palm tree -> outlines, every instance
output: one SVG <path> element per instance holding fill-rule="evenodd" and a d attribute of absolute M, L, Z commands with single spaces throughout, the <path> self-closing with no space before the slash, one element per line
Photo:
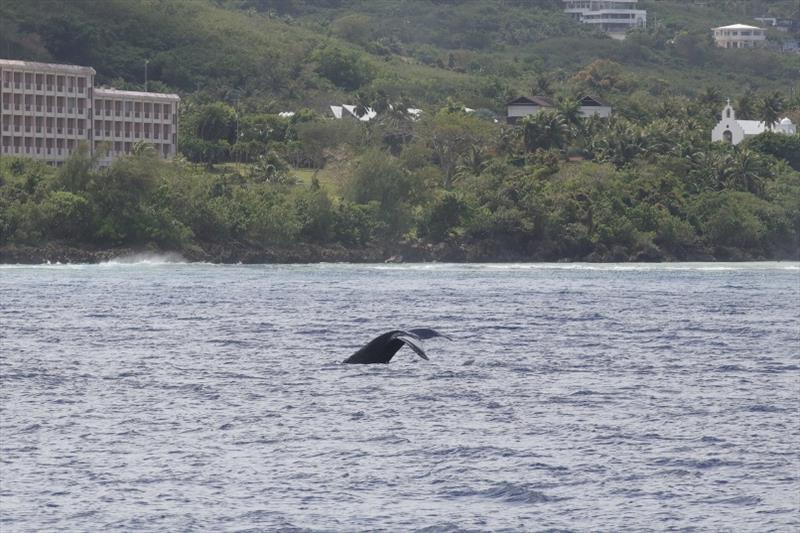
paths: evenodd
<path fill-rule="evenodd" d="M 475 144 L 470 146 L 466 153 L 462 155 L 460 164 L 457 167 L 456 174 L 460 176 L 463 175 L 472 175 L 477 176 L 481 174 L 490 161 L 486 148 L 480 145 Z"/>
<path fill-rule="evenodd" d="M 565 123 L 571 128 L 576 129 L 581 126 L 581 106 L 580 101 L 567 97 L 563 97 L 558 100 L 556 108 L 557 112 Z"/>
<path fill-rule="evenodd" d="M 629 163 L 637 156 L 647 150 L 643 130 L 633 123 L 624 119 L 610 120 L 606 129 L 597 133 L 593 139 L 592 150 L 599 160 L 609 162 L 620 168 Z"/>
<path fill-rule="evenodd" d="M 366 93 L 362 92 L 358 92 L 355 97 L 355 101 L 354 112 L 358 118 L 362 118 L 368 114 L 372 108 L 372 99 Z"/>
<path fill-rule="evenodd" d="M 728 170 L 731 165 L 731 154 L 714 150 L 694 152 L 687 157 L 689 168 L 687 178 L 692 186 L 693 192 L 698 193 L 707 189 L 718 190 L 723 188 L 727 180 Z"/>
<path fill-rule="evenodd" d="M 560 115 L 553 111 L 541 111 L 538 113 L 525 117 L 522 121 L 524 144 L 527 151 L 533 151 L 538 148 L 548 149 L 553 148 L 562 148 L 565 142 L 568 129 L 564 121 Z"/>
<path fill-rule="evenodd" d="M 723 99 L 720 90 L 712 86 L 707 87 L 699 94 L 697 99 L 701 108 L 701 113 L 705 116 L 718 118 L 718 113 Z"/>
<path fill-rule="evenodd" d="M 413 138 L 413 129 L 412 125 L 414 117 L 409 111 L 413 106 L 406 98 L 403 97 L 390 104 L 386 98 L 382 103 L 376 103 L 377 120 L 382 134 L 383 141 L 394 155 L 398 155 L 403 146 Z M 380 112 L 377 108 L 381 108 Z"/>
<path fill-rule="evenodd" d="M 778 91 L 761 99 L 758 110 L 760 120 L 764 123 L 767 128 L 771 129 L 780 119 L 780 113 L 784 110 L 785 104 L 783 97 Z"/>
<path fill-rule="evenodd" d="M 551 79 L 544 74 L 541 74 L 536 78 L 534 86 L 534 93 L 546 96 L 552 95 Z"/>
<path fill-rule="evenodd" d="M 745 148 L 736 151 L 734 155 L 727 161 L 728 165 L 725 171 L 726 185 L 732 188 L 746 191 L 757 195 L 762 192 L 764 180 L 768 177 L 770 173 L 768 168 L 763 159 L 754 151 Z"/>
<path fill-rule="evenodd" d="M 752 119 L 755 113 L 755 107 L 757 103 L 756 98 L 756 94 L 750 87 L 736 100 L 736 114 L 739 119 Z"/>

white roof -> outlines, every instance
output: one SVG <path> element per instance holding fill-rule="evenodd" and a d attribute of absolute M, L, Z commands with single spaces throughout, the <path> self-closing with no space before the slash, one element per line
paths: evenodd
<path fill-rule="evenodd" d="M 355 118 L 363 122 L 367 122 L 376 116 L 378 114 L 373 109 L 368 107 L 365 114 L 359 117 L 355 112 L 356 106 L 344 104 L 340 106 L 334 105 L 329 106 L 333 114 L 336 119 L 341 119 L 346 113 Z"/>
<path fill-rule="evenodd" d="M 38 70 L 69 72 L 91 74 L 95 74 L 96 72 L 93 68 L 84 66 L 64 64 L 46 63 L 27 61 L 3 59 L 0 59 L 0 67 L 17 68 L 21 69 Z"/>
<path fill-rule="evenodd" d="M 759 121 L 751 120 L 738 120 L 736 121 L 741 127 L 745 135 L 757 135 L 767 130 L 763 122 Z"/>
<path fill-rule="evenodd" d="M 748 25 L 740 24 L 732 24 L 734 25 L 723 26 L 714 28 L 712 28 L 716 30 L 725 29 L 751 29 L 761 30 L 762 28 L 757 27 Z"/>
<path fill-rule="evenodd" d="M 279 116 L 283 118 L 290 118 L 294 116 L 295 114 L 295 112 L 291 111 L 282 111 L 284 112 L 279 112 L 278 115 Z"/>
<path fill-rule="evenodd" d="M 176 94 L 159 93 L 138 91 L 127 91 L 110 88 L 101 87 L 93 89 L 95 96 L 130 98 L 148 98 L 174 100 L 179 101 L 180 97 Z"/>
<path fill-rule="evenodd" d="M 346 105 L 341 106 L 350 113 L 353 117 L 357 118 L 361 121 L 365 122 L 370 120 L 378 114 L 370 107 L 366 107 L 366 113 L 359 117 L 356 112 L 356 105 L 350 105 L 344 104 Z"/>
<path fill-rule="evenodd" d="M 780 120 L 780 124 L 783 125 L 793 125 L 793 123 L 788 117 L 784 117 L 784 118 Z"/>

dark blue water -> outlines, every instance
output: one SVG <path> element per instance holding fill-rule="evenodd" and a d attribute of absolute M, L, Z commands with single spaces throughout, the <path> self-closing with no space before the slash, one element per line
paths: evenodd
<path fill-rule="evenodd" d="M 733 265 L 653 265 L 214 266 L 152 263 L 0 268 L 0 531 L 252 531 L 300 528 L 313 531 L 614 530 L 796 531 L 800 524 L 800 271 L 798 263 Z M 404 348 L 390 365 L 355 366 L 337 363 L 386 328 L 431 326 L 453 335 L 455 341 L 427 340 L 428 363 Z"/>

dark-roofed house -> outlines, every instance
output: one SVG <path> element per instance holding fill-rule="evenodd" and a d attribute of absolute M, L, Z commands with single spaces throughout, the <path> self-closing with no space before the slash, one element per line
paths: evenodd
<path fill-rule="evenodd" d="M 612 109 L 611 106 L 596 97 L 586 95 L 579 99 L 581 115 L 585 118 L 595 115 L 604 118 L 608 118 L 611 114 Z"/>
<path fill-rule="evenodd" d="M 551 109 L 555 106 L 553 102 L 550 98 L 543 96 L 539 96 L 525 97 L 523 96 L 507 102 L 507 122 L 510 124 L 516 124 L 522 118 L 537 113 L 543 109 Z"/>
<path fill-rule="evenodd" d="M 524 117 L 535 114 L 546 109 L 555 109 L 555 103 L 549 97 L 541 96 L 526 97 L 522 96 L 508 102 L 507 105 L 507 122 L 510 124 L 516 124 Z M 602 118 L 610 117 L 612 110 L 611 106 L 598 98 L 589 95 L 579 98 L 581 117 L 586 118 L 597 115 Z"/>

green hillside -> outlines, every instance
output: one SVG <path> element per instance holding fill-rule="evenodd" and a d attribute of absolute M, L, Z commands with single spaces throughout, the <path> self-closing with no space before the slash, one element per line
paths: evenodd
<path fill-rule="evenodd" d="M 319 107 L 358 90 L 382 90 L 411 98 L 419 105 L 440 104 L 449 96 L 471 105 L 500 111 L 508 95 L 529 92 L 535 79 L 545 74 L 563 80 L 597 58 L 616 61 L 636 78 L 634 88 L 692 95 L 712 84 L 725 94 L 740 94 L 746 86 L 764 90 L 788 90 L 800 80 L 800 57 L 756 51 L 745 53 L 714 49 L 710 44 L 710 26 L 744 20 L 756 14 L 789 12 L 792 2 L 704 2 L 704 7 L 687 2 L 644 1 L 654 28 L 620 43 L 571 21 L 560 10 L 561 1 L 417 1 L 209 0 L 6 0 L 0 4 L 0 49 L 6 57 L 61 61 L 94 66 L 102 83 L 142 85 L 144 60 L 149 59 L 149 78 L 183 94 L 206 91 L 221 99 L 260 98 L 279 106 Z"/>

